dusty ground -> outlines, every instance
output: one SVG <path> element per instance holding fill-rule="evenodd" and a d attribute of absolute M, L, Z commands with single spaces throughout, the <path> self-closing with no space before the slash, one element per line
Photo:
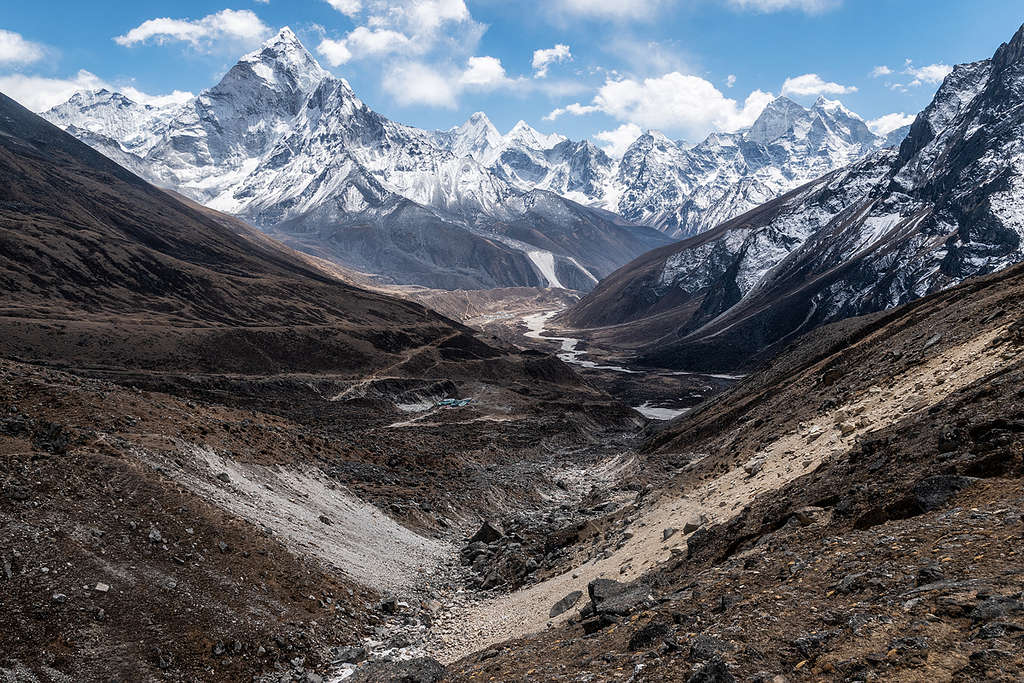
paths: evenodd
<path fill-rule="evenodd" d="M 1024 527 L 1020 512 L 1024 446 L 1024 341 L 1017 290 L 1024 276 L 1018 270 L 894 313 L 820 332 L 771 367 L 654 436 L 640 455 L 664 495 L 637 498 L 638 509 L 604 539 L 605 557 L 545 582 L 470 609 L 468 617 L 504 634 L 542 632 L 467 656 L 450 666 L 452 680 L 670 681 L 791 680 L 1020 680 L 1024 672 L 1024 600 Z M 589 581 L 601 576 L 635 582 L 629 610 L 580 616 Z M 583 590 L 584 596 L 568 614 L 549 620 L 545 609 L 572 590 Z M 505 619 L 499 605 L 527 618 Z M 682 530 L 687 520 L 699 528 L 689 535 Z"/>

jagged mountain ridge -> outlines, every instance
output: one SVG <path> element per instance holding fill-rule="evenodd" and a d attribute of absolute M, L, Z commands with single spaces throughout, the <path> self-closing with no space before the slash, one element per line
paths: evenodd
<path fill-rule="evenodd" d="M 291 245 L 397 283 L 450 288 L 484 288 L 504 286 L 567 286 L 587 289 L 623 263 L 669 240 L 650 228 L 638 227 L 602 211 L 573 205 L 565 199 L 516 188 L 472 158 L 471 153 L 488 147 L 488 130 L 466 131 L 446 149 L 443 135 L 396 123 L 371 110 L 357 98 L 347 82 L 324 71 L 291 30 L 286 28 L 259 49 L 241 59 L 218 84 L 183 105 L 154 108 L 139 105 L 116 93 L 83 94 L 46 113 L 47 118 L 153 182 L 177 191 L 213 209 L 239 216 Z M 552 141 L 522 124 L 511 138 L 542 145 Z M 535 227 L 546 225 L 543 235 Z"/>
<path fill-rule="evenodd" d="M 692 239 L 652 252 L 612 275 L 565 317 L 568 324 L 581 327 L 613 327 L 598 334 L 638 348 L 645 362 L 673 367 L 731 369 L 757 361 L 757 353 L 771 353 L 796 335 L 826 323 L 888 309 L 1024 260 L 1024 193 L 1024 27 L 989 60 L 956 66 L 927 109 L 919 115 L 899 149 L 885 149 Z"/>
<path fill-rule="evenodd" d="M 502 137 L 484 113 L 477 112 L 462 126 L 436 134 L 444 146 L 457 153 L 469 155 L 514 187 L 524 190 L 545 189 L 583 204 L 604 208 L 637 223 L 655 227 L 676 238 L 699 234 L 805 183 L 858 160 L 879 149 L 898 145 L 910 130 L 907 126 L 884 136 L 874 135 L 863 120 L 838 102 L 821 98 L 808 109 L 783 96 L 770 103 L 750 128 L 733 133 L 714 133 L 697 145 L 671 140 L 657 131 L 648 131 L 629 146 L 622 159 L 618 161 L 588 141 L 576 142 L 557 136 L 543 136 L 521 122 L 507 135 Z"/>

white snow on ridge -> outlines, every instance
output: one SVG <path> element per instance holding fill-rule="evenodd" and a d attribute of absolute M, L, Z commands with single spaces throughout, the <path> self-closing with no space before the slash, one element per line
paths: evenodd
<path fill-rule="evenodd" d="M 556 275 L 554 256 L 551 252 L 538 250 L 530 250 L 525 252 L 547 282 L 547 286 L 552 288 L 565 289 Z"/>

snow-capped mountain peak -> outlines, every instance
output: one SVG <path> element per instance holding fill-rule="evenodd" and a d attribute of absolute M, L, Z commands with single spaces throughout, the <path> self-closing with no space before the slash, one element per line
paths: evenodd
<path fill-rule="evenodd" d="M 299 40 L 290 28 L 286 27 L 256 50 L 242 57 L 217 86 L 206 92 L 216 92 L 222 88 L 231 88 L 237 82 L 257 82 L 261 90 L 269 90 L 293 96 L 307 96 L 324 80 L 331 77 Z"/>
<path fill-rule="evenodd" d="M 504 138 L 505 147 L 519 146 L 537 150 L 545 150 L 550 149 L 567 140 L 565 137 L 557 134 L 545 135 L 535 130 L 521 119 Z"/>
<path fill-rule="evenodd" d="M 503 137 L 484 112 L 475 112 L 465 123 L 446 131 L 437 131 L 434 136 L 438 145 L 450 151 L 458 158 L 470 157 L 483 164 L 488 164 L 498 154 L 503 142 Z"/>
<path fill-rule="evenodd" d="M 810 118 L 808 110 L 786 97 L 779 97 L 768 104 L 747 133 L 747 139 L 758 143 L 765 144 L 773 141 L 791 132 L 799 124 L 807 124 Z"/>

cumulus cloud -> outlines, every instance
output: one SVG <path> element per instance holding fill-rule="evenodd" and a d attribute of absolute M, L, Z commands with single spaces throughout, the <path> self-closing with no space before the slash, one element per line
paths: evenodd
<path fill-rule="evenodd" d="M 920 67 L 914 67 L 912 60 L 907 59 L 905 65 L 905 69 L 903 73 L 912 77 L 913 79 L 908 85 L 912 87 L 916 87 L 925 84 L 930 84 L 934 85 L 941 84 L 946 77 L 953 71 L 952 67 L 948 65 L 940 63 L 928 65 Z"/>
<path fill-rule="evenodd" d="M 46 53 L 46 49 L 43 45 L 26 40 L 22 35 L 11 31 L 0 29 L 0 64 L 7 65 L 21 65 L 30 64 L 42 60 Z"/>
<path fill-rule="evenodd" d="M 810 95 L 839 95 L 857 92 L 857 88 L 853 86 L 846 86 L 833 82 L 826 82 L 819 75 L 811 73 L 796 77 L 785 79 L 782 90 L 783 95 L 805 96 Z"/>
<path fill-rule="evenodd" d="M 350 61 L 353 56 L 347 45 L 347 41 L 324 38 L 317 47 L 317 52 L 324 57 L 331 66 L 337 67 Z"/>
<path fill-rule="evenodd" d="M 601 143 L 600 147 L 608 154 L 614 158 L 621 158 L 632 144 L 643 134 L 643 130 L 635 124 L 631 123 L 626 123 L 613 130 L 603 131 L 592 136 Z"/>
<path fill-rule="evenodd" d="M 727 77 L 726 84 L 728 88 L 733 88 L 738 78 L 733 74 L 731 74 Z"/>
<path fill-rule="evenodd" d="M 398 57 L 406 64 L 412 57 L 421 57 L 444 47 L 449 55 L 472 52 L 486 27 L 473 21 L 464 0 L 349 0 L 328 0 L 332 6 L 348 15 L 360 25 L 340 39 L 324 38 L 316 49 L 331 65 L 336 67 L 353 60 Z"/>
<path fill-rule="evenodd" d="M 455 108 L 458 94 L 451 78 L 428 65 L 416 62 L 409 62 L 397 65 L 390 69 L 383 83 L 383 87 L 400 105 L 422 105 L 449 108 Z"/>
<path fill-rule="evenodd" d="M 561 13 L 570 15 L 602 19 L 624 20 L 647 19 L 654 15 L 656 11 L 667 5 L 671 4 L 670 0 L 632 0 L 628 2 L 621 0 L 555 0 L 554 8 Z"/>
<path fill-rule="evenodd" d="M 362 4 L 361 0 L 326 0 L 331 7 L 345 15 L 351 17 L 357 16 L 362 9 Z"/>
<path fill-rule="evenodd" d="M 337 67 L 355 58 L 367 58 L 378 57 L 394 54 L 406 54 L 415 52 L 413 41 L 403 33 L 389 29 L 371 29 L 361 25 L 355 29 L 342 40 L 323 39 L 317 49 L 331 65 Z"/>
<path fill-rule="evenodd" d="M 483 90 L 492 90 L 502 87 L 513 85 L 514 81 L 508 77 L 500 59 L 488 56 L 472 57 L 468 59 L 466 68 L 459 77 L 459 84 L 464 88 L 473 88 Z"/>
<path fill-rule="evenodd" d="M 680 0 L 632 0 L 628 2 L 621 0 L 555 0 L 554 7 L 557 13 L 564 15 L 614 20 L 648 20 L 655 16 L 659 10 L 678 4 Z M 842 4 L 842 0 L 724 0 L 725 4 L 736 10 L 769 13 L 788 10 L 804 12 L 810 14 L 818 14 L 836 8 Z"/>
<path fill-rule="evenodd" d="M 403 62 L 389 69 L 383 82 L 383 87 L 401 106 L 420 105 L 448 108 L 456 108 L 458 96 L 467 91 L 491 91 L 503 88 L 515 88 L 528 84 L 528 80 L 521 78 L 511 79 L 499 59 L 491 56 L 476 56 L 468 58 L 463 68 L 445 68 L 414 61 Z"/>
<path fill-rule="evenodd" d="M 941 84 L 944 80 L 953 70 L 951 66 L 939 63 L 916 67 L 911 59 L 907 59 L 902 70 L 897 73 L 901 76 L 911 77 L 909 81 L 903 79 L 886 82 L 886 86 L 893 90 L 905 91 L 910 87 L 919 87 L 926 84 L 935 85 Z M 895 76 L 897 72 L 888 66 L 883 65 L 875 68 L 872 73 L 873 77 Z"/>
<path fill-rule="evenodd" d="M 725 97 L 713 84 L 699 77 L 672 72 L 658 78 L 609 80 L 602 86 L 590 104 L 577 103 L 552 111 L 545 119 L 553 120 L 565 114 L 580 115 L 596 112 L 605 113 L 623 122 L 632 123 L 646 129 L 661 129 L 680 132 L 693 139 L 697 139 L 714 130 L 731 131 L 751 125 L 774 95 L 755 90 L 741 105 L 737 100 Z"/>
<path fill-rule="evenodd" d="M 540 78 L 544 78 L 548 75 L 548 71 L 551 64 L 564 62 L 572 60 L 572 54 L 569 46 L 564 44 L 556 44 L 553 48 L 536 50 L 533 55 L 532 66 L 535 72 L 535 77 Z"/>
<path fill-rule="evenodd" d="M 841 4 L 841 0 L 728 0 L 728 4 L 738 9 L 768 13 L 789 10 L 801 11 L 810 14 L 818 14 L 836 8 Z"/>
<path fill-rule="evenodd" d="M 867 122 L 869 129 L 873 131 L 876 135 L 885 136 L 898 129 L 912 124 L 915 120 L 915 116 L 902 113 L 891 113 Z"/>
<path fill-rule="evenodd" d="M 147 20 L 123 35 L 115 37 L 114 41 L 120 45 L 128 47 L 150 42 L 162 45 L 173 42 L 184 42 L 196 49 L 207 51 L 219 42 L 228 41 L 232 43 L 253 44 L 262 41 L 273 32 L 253 11 L 226 9 L 196 20 L 188 19 L 156 18 Z"/>
<path fill-rule="evenodd" d="M 114 86 L 87 70 L 81 70 L 69 78 L 53 78 L 15 74 L 0 77 L 0 90 L 32 111 L 43 112 L 66 101 L 77 92 L 104 89 L 120 92 L 136 102 L 157 106 L 180 103 L 192 98 L 193 94 L 189 92 L 177 91 L 164 95 L 151 95 L 143 92 L 132 86 Z"/>

